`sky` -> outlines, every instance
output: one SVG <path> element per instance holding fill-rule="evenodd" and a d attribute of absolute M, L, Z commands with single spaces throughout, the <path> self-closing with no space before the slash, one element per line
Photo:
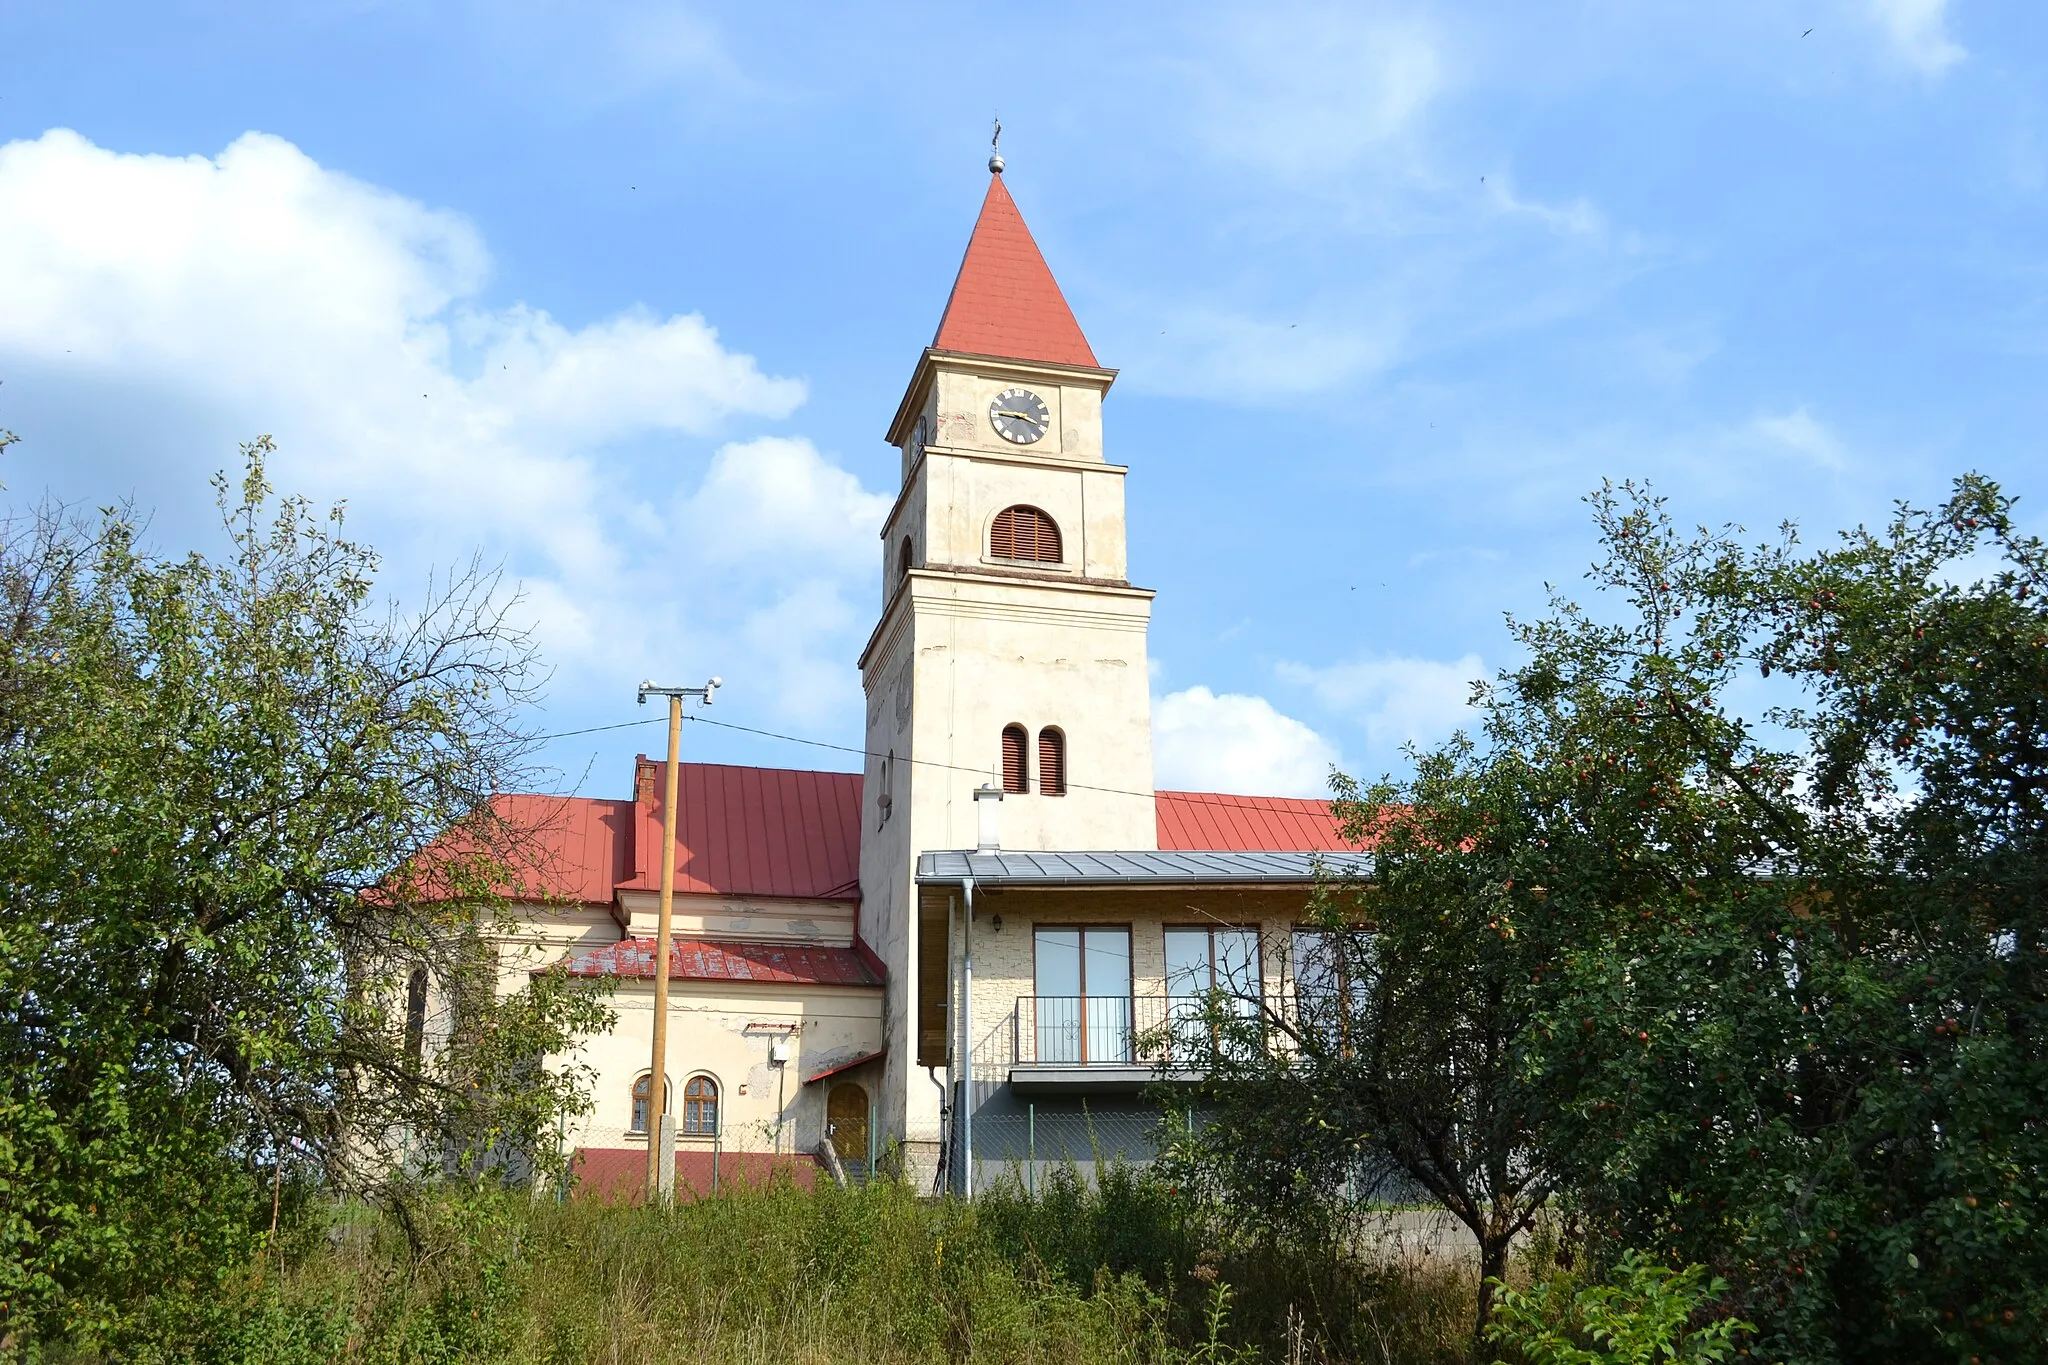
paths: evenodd
<path fill-rule="evenodd" d="M 1334 765 L 1363 777 L 1468 723 L 1469 683 L 1513 661 L 1503 613 L 1539 610 L 1549 582 L 1572 590 L 1595 551 L 1583 496 L 1604 479 L 1647 479 L 1681 520 L 1766 530 L 1794 518 L 1810 540 L 1936 498 L 1977 469 L 2021 495 L 2031 524 L 2048 492 L 2048 7 L 1980 0 L 866 6 L 21 0 L 0 5 L 0 424 L 21 442 L 0 458 L 11 504 L 133 500 L 166 552 L 221 544 L 207 479 L 259 433 L 277 440 L 272 480 L 322 502 L 345 499 L 352 533 L 384 554 L 383 589 L 418 602 L 434 572 L 499 565 L 551 670 L 538 733 L 656 720 L 547 744 L 535 783 L 558 792 L 627 795 L 630 756 L 663 743 L 659 719 L 634 705 L 635 683 L 723 677 L 715 718 L 767 734 L 692 725 L 686 758 L 794 767 L 857 768 L 863 711 L 856 660 L 881 607 L 879 527 L 896 491 L 897 454 L 881 440 L 921 351 L 933 335 L 980 200 L 992 117 L 1002 119 L 1007 182 L 1102 363 L 1119 369 L 1105 412 L 1109 458 L 1128 468 L 1132 580 L 1157 590 L 1150 644 L 1157 781 L 1162 787 L 1316 795 Z"/>

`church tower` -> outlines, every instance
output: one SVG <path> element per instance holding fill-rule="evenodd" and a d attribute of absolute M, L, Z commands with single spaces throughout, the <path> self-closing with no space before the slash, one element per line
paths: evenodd
<path fill-rule="evenodd" d="M 920 926 L 914 877 L 918 854 L 976 847 L 976 788 L 1001 787 L 1000 845 L 1011 852 L 1156 848 L 1146 636 L 1153 593 L 1127 582 L 1124 473 L 1105 456 L 1100 412 L 1116 372 L 1100 366 L 1005 186 L 999 157 L 936 337 L 919 359 L 886 438 L 901 451 L 901 491 L 883 527 L 881 617 L 860 659 L 867 707 L 861 850 L 861 936 L 887 966 L 882 1130 L 915 1146 L 937 1135 L 939 1092 L 917 1070 L 934 1059 L 918 1007 L 920 978 L 949 970 L 943 923 Z"/>

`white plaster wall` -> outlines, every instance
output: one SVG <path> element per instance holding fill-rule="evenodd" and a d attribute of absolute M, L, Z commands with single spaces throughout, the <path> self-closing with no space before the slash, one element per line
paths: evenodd
<path fill-rule="evenodd" d="M 1002 729 L 1014 721 L 1032 736 L 1033 794 L 1006 796 L 1001 810 L 1001 843 L 1015 849 L 1151 849 L 1156 847 L 1146 639 L 1151 594 L 1136 590 L 1071 588 L 1011 581 L 931 575 L 913 579 L 911 607 L 915 620 L 913 751 L 943 767 L 921 769 L 912 812 L 919 851 L 974 847 L 977 835 L 973 790 L 1000 773 Z M 1048 725 L 1067 735 L 1068 795 L 1036 795 L 1036 737 Z"/>
<path fill-rule="evenodd" d="M 841 901 L 676 894 L 672 902 L 672 933 L 678 938 L 705 937 L 846 947 L 853 942 L 856 905 L 851 901 Z M 653 936 L 658 930 L 659 892 L 620 892 L 620 905 L 628 913 L 631 936 Z"/>
<path fill-rule="evenodd" d="M 1031 366 L 939 361 L 934 367 L 930 405 L 937 444 L 991 452 L 1026 451 L 1073 460 L 1102 460 L 1101 401 L 1109 379 L 1079 376 L 1068 372 Z M 988 419 L 995 395 L 1013 387 L 1027 388 L 1046 403 L 1050 418 L 1046 435 L 1026 447 L 1013 443 L 996 433 Z"/>
<path fill-rule="evenodd" d="M 1155 846 L 1147 650 L 1151 593 L 1128 588 L 1123 468 L 1105 463 L 1101 409 L 1110 374 L 926 353 L 891 436 L 904 443 L 904 490 L 882 529 L 884 619 L 862 659 L 868 750 L 862 829 L 860 934 L 888 964 L 884 1032 L 889 1047 L 881 1098 L 884 1128 L 895 1136 L 936 1136 L 939 1092 L 915 1065 L 917 931 L 914 865 L 919 852 L 974 846 L 977 831 L 972 791 L 999 770 L 1002 727 L 1022 723 L 1032 736 L 1033 792 L 1006 798 L 1000 823 L 1005 847 L 1036 849 L 1149 849 Z M 987 555 L 989 523 L 1001 509 L 1020 503 L 1051 514 L 1062 532 L 1062 563 L 1019 566 Z M 1023 447 L 1000 438 L 987 418 L 994 395 L 1014 385 L 1036 392 L 1049 406 L 1050 428 L 1042 440 Z M 1036 789 L 1036 736 L 1049 725 L 1066 733 L 1068 795 L 1047 797 Z M 901 760 L 890 777 L 891 814 L 884 822 L 879 807 L 883 758 L 892 749 Z M 923 459 L 913 460 L 909 428 L 919 414 L 930 417 Z M 905 535 L 918 568 L 902 586 L 895 570 Z M 1019 567 L 1052 579 L 1009 577 Z"/>
<path fill-rule="evenodd" d="M 803 1078 L 880 1048 L 882 992 L 877 988 L 823 987 L 715 982 L 671 981 L 668 1072 L 680 1128 L 682 1086 L 691 1075 L 711 1074 L 720 1084 L 722 1143 L 726 1150 L 777 1151 L 778 1119 L 782 1152 L 811 1151 L 822 1132 L 825 1085 L 804 1086 Z M 632 1084 L 648 1067 L 651 1047 L 652 981 L 623 981 L 610 1002 L 619 1019 L 609 1034 L 586 1040 L 575 1052 L 552 1063 L 580 1062 L 593 1068 L 595 1108 L 571 1132 L 571 1146 L 642 1147 L 646 1135 L 630 1131 Z M 795 1025 L 789 1063 L 778 1067 L 769 1061 L 775 1026 Z M 710 1148 L 713 1140 L 678 1134 L 679 1146 Z"/>

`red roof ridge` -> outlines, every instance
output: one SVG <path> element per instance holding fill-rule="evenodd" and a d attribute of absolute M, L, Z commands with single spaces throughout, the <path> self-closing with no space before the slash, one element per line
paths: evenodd
<path fill-rule="evenodd" d="M 1100 369 L 1093 352 L 999 173 L 993 175 L 932 345 L 937 350 Z"/>

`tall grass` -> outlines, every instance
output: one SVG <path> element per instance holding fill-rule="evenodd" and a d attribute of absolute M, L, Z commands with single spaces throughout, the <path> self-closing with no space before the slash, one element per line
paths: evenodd
<path fill-rule="evenodd" d="M 1001 1185 L 971 1204 L 922 1200 L 904 1186 L 743 1189 L 667 1211 L 578 1201 L 562 1206 L 513 1194 L 439 1194 L 416 1209 L 410 1237 L 394 1221 L 359 1210 L 314 1210 L 270 1254 L 206 1294 L 160 1304 L 151 1343 L 124 1349 L 121 1360 L 239 1365 L 298 1365 L 302 1362 L 525 1362 L 626 1365 L 681 1361 L 774 1365 L 962 1361 L 1116 1363 L 1293 1361 L 1446 1362 L 1466 1360 L 1472 1299 L 1469 1270 L 1343 1250 L 1250 1243 L 1152 1180 L 1114 1169 L 1096 1186 L 1059 1176 L 1035 1196 Z"/>

